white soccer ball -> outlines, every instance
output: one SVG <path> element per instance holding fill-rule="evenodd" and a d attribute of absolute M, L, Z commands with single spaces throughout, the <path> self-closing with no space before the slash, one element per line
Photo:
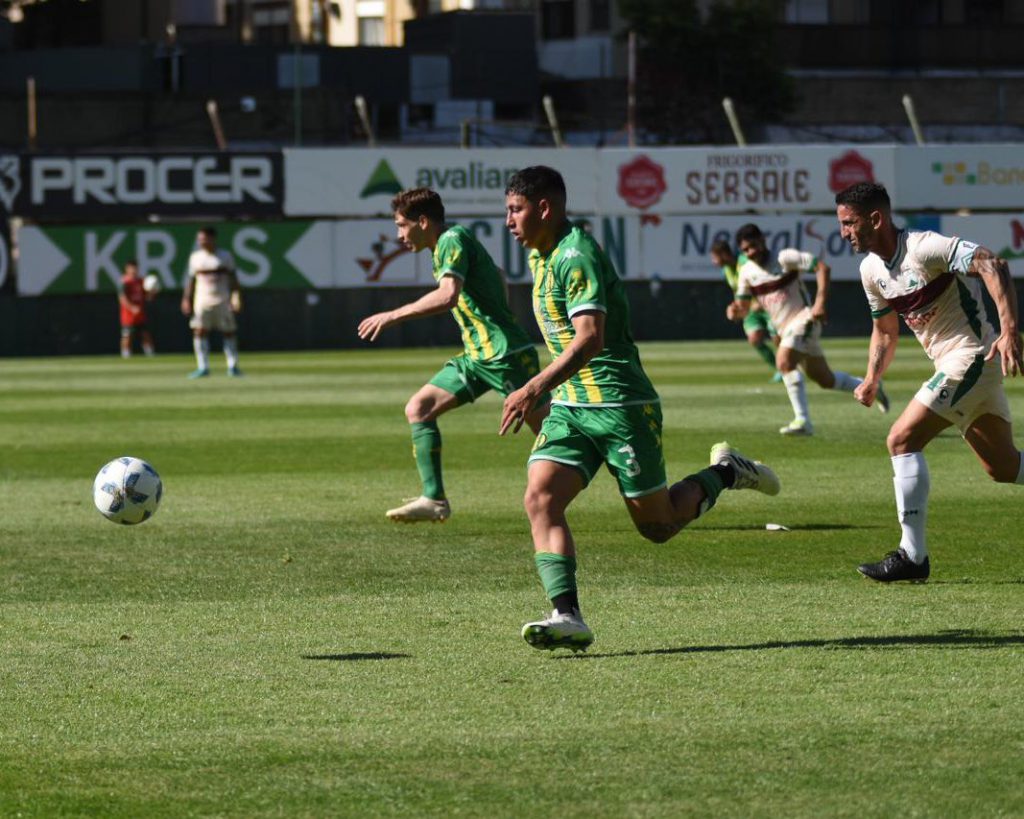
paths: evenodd
<path fill-rule="evenodd" d="M 161 478 L 152 466 L 139 458 L 124 456 L 111 461 L 102 467 L 95 478 L 93 492 L 94 502 L 99 512 L 112 522 L 129 525 L 137 524 L 149 519 L 156 511 L 161 500 L 163 488 Z"/>
<path fill-rule="evenodd" d="M 143 288 L 145 292 L 154 294 L 159 292 L 161 289 L 161 282 L 159 276 L 156 274 L 149 274 L 143 278 Z"/>

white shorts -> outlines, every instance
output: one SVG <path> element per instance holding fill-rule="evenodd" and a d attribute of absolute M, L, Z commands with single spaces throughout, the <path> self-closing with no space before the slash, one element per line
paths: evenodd
<path fill-rule="evenodd" d="M 799 353 L 812 357 L 824 357 L 824 352 L 820 343 L 822 329 L 820 323 L 812 318 L 809 306 L 799 313 L 786 325 L 781 334 L 780 347 L 792 349 Z"/>
<path fill-rule="evenodd" d="M 963 433 L 979 417 L 986 414 L 992 414 L 1010 423 L 1012 419 L 1003 384 L 1001 364 L 998 356 L 984 363 L 983 355 L 968 354 L 948 355 L 936 362 L 936 374 L 922 385 L 914 397 L 930 410 L 953 424 Z"/>
<path fill-rule="evenodd" d="M 200 329 L 206 331 L 218 331 L 222 333 L 231 334 L 236 332 L 237 326 L 234 312 L 226 302 L 198 309 L 193 314 L 189 322 L 191 329 Z"/>

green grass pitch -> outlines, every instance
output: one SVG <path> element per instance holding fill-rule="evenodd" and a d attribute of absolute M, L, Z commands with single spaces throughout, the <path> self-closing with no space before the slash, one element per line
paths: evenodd
<path fill-rule="evenodd" d="M 0 816 L 142 816 L 821 817 L 992 817 L 1024 814 L 1024 563 L 1020 487 L 993 485 L 954 432 L 930 445 L 932 581 L 886 588 L 860 578 L 854 567 L 895 547 L 898 536 L 885 436 L 890 420 L 848 396 L 808 387 L 816 437 L 784 440 L 776 429 L 792 417 L 784 391 L 744 341 L 643 345 L 644 361 L 663 398 L 669 478 L 677 479 L 704 464 L 710 445 L 724 438 L 776 468 L 784 487 L 776 499 L 749 492 L 725 493 L 714 511 L 664 546 L 649 545 L 634 532 L 609 475 L 603 473 L 569 511 L 580 551 L 579 593 L 597 642 L 585 656 L 534 651 L 519 637 L 520 624 L 545 612 L 521 502 L 529 437 L 498 438 L 500 403 L 493 395 L 441 419 L 452 519 L 444 525 L 397 526 L 385 520 L 383 510 L 419 492 L 403 405 L 451 351 L 438 350 L 243 355 L 244 380 L 225 378 L 219 353 L 210 379 L 188 382 L 191 357 L 0 360 Z M 124 453 L 148 459 L 165 479 L 165 498 L 155 518 L 139 527 L 112 526 L 91 505 L 91 480 L 102 463 Z M 887 384 L 897 412 L 931 371 L 913 339 L 904 340 Z M 833 367 L 862 373 L 866 340 L 826 339 Z M 1024 380 L 1007 385 L 1016 418 L 1024 418 Z M 766 532 L 767 521 L 789 526 L 790 532 Z"/>

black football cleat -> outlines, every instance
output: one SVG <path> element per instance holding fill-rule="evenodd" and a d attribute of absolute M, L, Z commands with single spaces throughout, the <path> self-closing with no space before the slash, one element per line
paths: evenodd
<path fill-rule="evenodd" d="M 923 582 L 928 579 L 930 572 L 930 564 L 927 555 L 921 564 L 915 563 L 900 549 L 889 553 L 880 561 L 876 563 L 866 563 L 859 566 L 858 571 L 866 577 L 881 582 L 907 581 L 918 582 Z"/>

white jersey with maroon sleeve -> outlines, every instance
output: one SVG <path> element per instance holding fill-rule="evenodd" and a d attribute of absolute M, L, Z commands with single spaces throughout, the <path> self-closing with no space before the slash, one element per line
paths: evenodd
<path fill-rule="evenodd" d="M 194 296 L 194 309 L 198 311 L 224 304 L 228 304 L 231 292 L 229 275 L 235 268 L 233 257 L 227 250 L 219 249 L 211 252 L 201 248 L 192 252 L 189 259 L 189 276 L 194 278 L 195 283 Z"/>
<path fill-rule="evenodd" d="M 930 359 L 937 361 L 954 352 L 966 355 L 985 355 L 997 336 L 987 318 L 982 297 L 982 285 L 979 278 L 966 276 L 977 247 L 974 243 L 928 231 L 904 231 L 899 232 L 897 249 L 892 259 L 886 260 L 873 253 L 868 254 L 860 266 L 861 278 L 873 318 L 879 317 L 893 310 L 900 315 L 919 340 Z"/>
<path fill-rule="evenodd" d="M 776 330 L 782 335 L 787 326 L 810 306 L 811 302 L 807 289 L 801 278 L 802 274 L 814 270 L 818 261 L 812 254 L 801 252 L 798 269 L 785 272 L 773 261 L 765 267 L 743 256 L 737 270 L 739 275 L 736 291 L 737 298 L 741 300 L 757 299 L 763 309 L 767 311 Z"/>

